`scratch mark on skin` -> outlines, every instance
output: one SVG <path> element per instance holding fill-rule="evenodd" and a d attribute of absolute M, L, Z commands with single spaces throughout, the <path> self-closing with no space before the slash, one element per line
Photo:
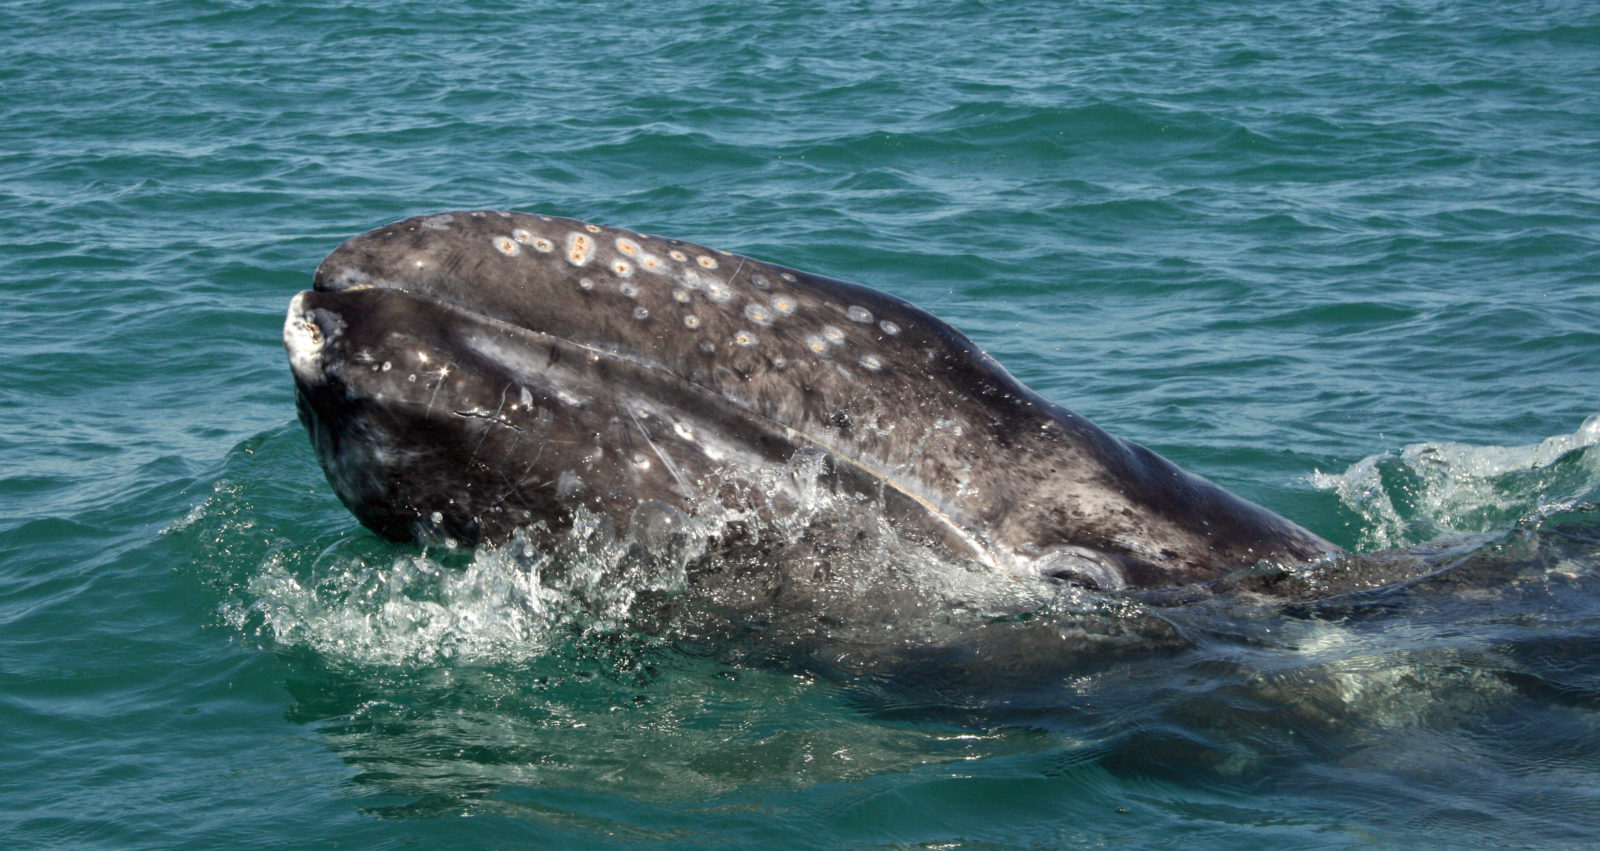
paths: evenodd
<path fill-rule="evenodd" d="M 541 443 L 536 454 L 524 471 L 517 484 L 518 487 L 522 482 L 527 480 L 533 468 L 541 458 L 547 444 Z"/>
<path fill-rule="evenodd" d="M 695 493 L 679 468 L 653 441 L 635 413 L 632 406 L 624 404 L 623 406 L 646 443 L 649 447 L 663 463 L 664 468 L 672 475 L 682 491 L 686 499 L 693 500 Z"/>
<path fill-rule="evenodd" d="M 423 418 L 430 416 L 439 390 L 450 372 L 448 366 L 441 366 L 439 372 L 439 376 L 431 395 Z"/>
<path fill-rule="evenodd" d="M 510 428 L 520 433 L 521 429 L 501 418 L 501 414 L 505 406 L 507 394 L 513 385 L 508 384 L 503 387 L 498 406 L 494 413 L 489 415 L 475 412 L 454 411 L 459 416 L 476 417 L 485 419 L 494 424 Z M 469 456 L 468 462 L 475 460 L 477 455 L 490 432 L 490 429 L 484 429 Z"/>
<path fill-rule="evenodd" d="M 461 265 L 466 260 L 465 256 L 459 253 L 455 253 L 448 257 L 443 270 L 447 275 L 456 275 Z"/>
<path fill-rule="evenodd" d="M 738 259 L 739 261 L 732 273 L 728 278 L 728 285 L 730 289 L 730 293 L 739 273 L 745 263 L 747 258 L 740 256 Z"/>
<path fill-rule="evenodd" d="M 502 505 L 508 500 L 511 494 L 524 486 L 527 482 L 534 467 L 542 457 L 546 445 L 541 442 L 534 457 L 525 468 L 522 474 L 514 478 L 499 498 L 495 500 L 495 505 Z M 554 482 L 543 485 L 535 484 L 535 487 L 543 487 Z M 518 441 L 520 443 L 520 433 Z"/>
<path fill-rule="evenodd" d="M 494 413 L 486 413 L 479 411 L 466 411 L 456 410 L 451 412 L 456 416 L 467 418 L 473 418 L 486 420 L 501 427 L 510 429 L 520 433 L 523 429 L 497 416 L 498 412 Z"/>
<path fill-rule="evenodd" d="M 518 478 L 526 478 L 529 469 L 525 469 L 521 477 L 515 478 L 507 477 L 508 487 L 500 496 L 492 501 L 489 505 L 497 507 L 506 503 L 509 497 L 519 484 Z M 524 435 L 523 430 L 511 425 L 517 433 L 515 438 L 507 448 L 505 455 L 509 459 L 516 448 L 520 444 Z M 542 445 L 540 449 L 542 455 Z"/>

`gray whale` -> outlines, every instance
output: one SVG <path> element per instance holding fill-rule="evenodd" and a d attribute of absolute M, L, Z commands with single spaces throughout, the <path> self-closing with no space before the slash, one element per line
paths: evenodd
<path fill-rule="evenodd" d="M 334 492 L 364 525 L 394 540 L 449 538 L 468 545 L 503 541 L 519 528 L 559 536 L 581 515 L 627 522 L 643 513 L 675 518 L 760 499 L 732 483 L 744 472 L 810 456 L 831 485 L 891 519 L 897 533 L 927 541 L 954 559 L 1111 590 L 1201 583 L 1253 565 L 1306 563 L 1338 550 L 1323 539 L 1030 391 L 960 333 L 924 310 L 874 289 L 683 242 L 563 218 L 498 211 L 471 211 L 412 217 L 350 239 L 320 263 L 311 289 L 293 297 L 283 330 L 301 415 Z"/>

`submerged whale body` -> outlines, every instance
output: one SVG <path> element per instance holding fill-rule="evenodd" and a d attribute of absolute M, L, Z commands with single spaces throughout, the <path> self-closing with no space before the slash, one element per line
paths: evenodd
<path fill-rule="evenodd" d="M 410 218 L 348 240 L 321 263 L 312 289 L 293 297 L 283 331 L 302 417 L 333 490 L 363 524 L 391 539 L 449 538 L 468 545 L 503 541 L 521 528 L 548 536 L 564 534 L 581 518 L 661 525 L 715 513 L 782 512 L 799 500 L 792 481 L 756 474 L 806 460 L 830 487 L 887 520 L 895 531 L 961 561 L 1109 590 L 1201 583 L 1262 562 L 1287 566 L 1335 552 L 1334 545 L 1037 395 L 947 324 L 910 303 L 875 290 L 684 242 L 555 217 L 473 210 Z"/>

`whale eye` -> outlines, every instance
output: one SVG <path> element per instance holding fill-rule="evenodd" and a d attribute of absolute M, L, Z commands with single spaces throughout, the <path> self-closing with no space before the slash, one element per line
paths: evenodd
<path fill-rule="evenodd" d="M 1116 556 L 1087 548 L 1072 546 L 1051 551 L 1037 560 L 1035 564 L 1040 575 L 1093 590 L 1113 591 L 1125 588 L 1127 583 L 1122 566 Z"/>

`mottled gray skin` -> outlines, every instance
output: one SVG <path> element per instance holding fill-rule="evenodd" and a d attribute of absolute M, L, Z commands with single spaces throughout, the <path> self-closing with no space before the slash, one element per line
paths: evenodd
<path fill-rule="evenodd" d="M 727 486 L 730 473 L 784 462 L 799 452 L 819 453 L 831 463 L 831 482 L 876 503 L 908 535 L 923 537 L 960 558 L 1108 589 L 1169 586 L 1208 580 L 1255 563 L 1299 564 L 1337 550 L 1332 544 L 1037 395 L 951 327 L 909 303 L 872 289 L 682 242 L 555 217 L 478 210 L 412 218 L 352 238 L 332 253 L 292 305 L 284 328 L 302 416 L 335 491 L 365 525 L 395 540 L 444 535 L 468 544 L 497 541 L 530 524 L 556 534 L 569 525 L 578 504 L 623 523 L 643 504 L 689 513 L 752 498 Z"/>

